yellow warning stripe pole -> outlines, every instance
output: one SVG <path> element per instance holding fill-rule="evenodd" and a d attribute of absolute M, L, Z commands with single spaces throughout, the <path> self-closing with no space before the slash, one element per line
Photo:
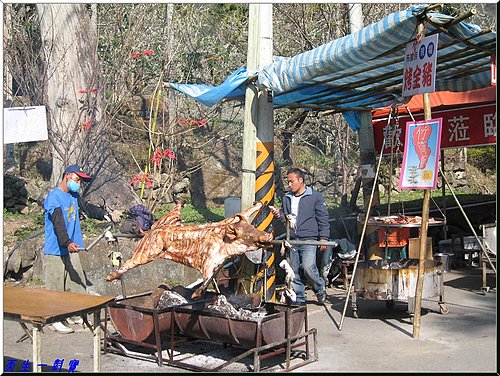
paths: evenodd
<path fill-rule="evenodd" d="M 266 204 L 273 203 L 275 187 L 274 184 L 274 142 L 257 142 L 256 148 L 257 152 L 256 165 L 256 200 Z M 263 262 L 261 267 L 257 274 L 256 286 L 265 297 L 265 301 L 276 302 L 275 287 L 275 280 L 276 276 L 275 267 L 275 256 L 272 248 L 264 251 L 263 256 Z M 256 227 L 262 231 L 270 231 L 273 216 L 269 209 L 265 208 L 260 216 L 256 220 Z"/>

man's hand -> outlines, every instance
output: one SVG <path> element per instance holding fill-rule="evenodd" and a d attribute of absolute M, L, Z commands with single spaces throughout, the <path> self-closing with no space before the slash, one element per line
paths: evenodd
<path fill-rule="evenodd" d="M 327 248 L 327 246 L 325 245 L 320 245 L 319 247 L 320 251 L 325 251 Z M 325 239 L 320 239 L 321 242 L 326 242 L 329 240 Z"/>
<path fill-rule="evenodd" d="M 274 216 L 274 217 L 279 219 L 280 217 L 280 210 L 270 205 L 268 206 L 271 212 Z"/>
<path fill-rule="evenodd" d="M 73 242 L 69 244 L 67 248 L 68 248 L 69 252 L 74 253 L 78 253 L 80 247 L 77 243 Z"/>

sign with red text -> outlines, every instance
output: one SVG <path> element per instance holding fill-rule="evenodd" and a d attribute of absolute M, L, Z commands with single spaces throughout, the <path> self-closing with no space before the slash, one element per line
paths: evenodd
<path fill-rule="evenodd" d="M 406 97 L 418 94 L 434 92 L 435 88 L 436 65 L 437 59 L 438 33 L 421 39 L 419 43 L 411 42 L 407 44 L 405 54 L 403 76 L 403 83 L 402 96 Z"/>
<path fill-rule="evenodd" d="M 440 151 L 441 134 L 442 118 L 416 122 L 408 122 L 406 125 L 406 133 L 402 167 L 398 187 L 401 189 L 435 189 L 437 184 L 438 166 Z"/>
<path fill-rule="evenodd" d="M 489 104 L 487 105 L 479 105 L 447 110 L 432 111 L 433 116 L 438 116 L 442 118 L 441 149 L 475 146 L 490 145 L 496 144 L 496 104 Z M 405 124 L 413 119 L 408 115 L 403 115 L 398 118 L 399 127 L 394 127 L 394 117 L 389 125 L 387 118 L 375 119 L 373 121 L 374 140 L 377 153 L 379 153 L 385 137 L 385 145 L 382 154 L 387 154 L 403 152 L 405 144 L 406 128 Z M 424 120 L 424 113 L 413 114 L 415 120 Z"/>

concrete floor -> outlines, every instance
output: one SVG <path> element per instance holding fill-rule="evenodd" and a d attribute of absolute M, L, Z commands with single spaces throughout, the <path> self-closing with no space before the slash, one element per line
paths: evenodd
<path fill-rule="evenodd" d="M 498 372 L 497 361 L 496 290 L 491 290 L 484 295 L 481 291 L 481 276 L 478 268 L 451 271 L 444 274 L 444 301 L 448 304 L 449 314 L 441 314 L 437 303 L 438 297 L 422 301 L 422 309 L 420 335 L 418 339 L 413 338 L 413 328 L 405 302 L 397 302 L 391 310 L 387 308 L 385 302 L 357 299 L 359 319 L 353 318 L 350 302 L 340 331 L 339 327 L 345 300 L 345 292 L 341 287 L 329 288 L 327 303 L 323 306 L 316 304 L 312 292 L 308 291 L 311 301 L 308 305 L 309 326 L 317 329 L 318 361 L 299 368 L 295 372 L 392 372 L 396 373 L 419 372 L 479 372 L 494 373 Z M 70 360 L 75 359 L 79 361 L 76 372 L 91 372 L 93 368 L 91 332 L 75 325 L 76 333 L 64 335 L 45 329 L 42 335 L 42 361 L 48 365 L 43 371 L 50 371 L 55 361 L 65 359 L 60 372 L 67 372 Z M 218 343 L 196 341 L 190 344 L 178 347 L 178 356 L 209 367 L 220 364 L 238 353 L 234 348 L 225 349 Z M 4 372 L 9 360 L 17 360 L 15 370 L 20 371 L 23 361 L 32 359 L 32 347 L 30 341 L 16 342 L 24 333 L 19 323 L 3 320 L 3 340 Z M 102 355 L 101 372 L 187 372 L 182 369 L 169 366 L 158 367 L 156 363 L 108 353 Z M 274 360 L 262 360 L 262 372 L 280 372 L 284 366 L 284 357 L 278 357 Z M 252 371 L 253 361 L 251 357 L 227 367 L 223 371 L 236 372 Z M 495 286 L 494 275 L 488 275 L 490 286 Z"/>

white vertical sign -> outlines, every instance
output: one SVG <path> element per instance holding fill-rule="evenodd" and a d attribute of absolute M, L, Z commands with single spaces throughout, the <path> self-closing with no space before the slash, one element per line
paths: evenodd
<path fill-rule="evenodd" d="M 4 144 L 35 141 L 46 140 L 48 139 L 46 108 L 45 106 L 31 106 L 29 107 L 18 107 L 4 108 L 3 112 L 4 118 Z"/>
<path fill-rule="evenodd" d="M 406 48 L 405 55 L 403 79 L 403 85 L 402 96 L 406 97 L 418 94 L 429 93 L 435 91 L 435 83 L 437 56 L 438 40 L 438 33 L 421 39 L 418 43 L 412 42 L 408 43 Z"/>

